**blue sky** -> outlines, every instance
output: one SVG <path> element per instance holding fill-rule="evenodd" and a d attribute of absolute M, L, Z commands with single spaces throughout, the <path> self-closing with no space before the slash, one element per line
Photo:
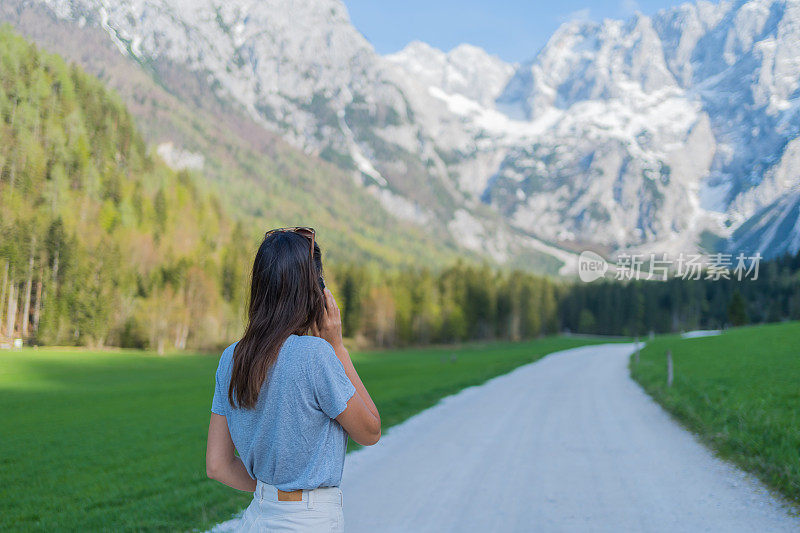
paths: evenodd
<path fill-rule="evenodd" d="M 572 18 L 587 18 L 595 20 L 606 18 L 627 18 L 637 10 L 651 15 L 659 10 L 683 2 L 667 0 L 611 0 L 577 1 L 571 0 L 537 1 L 510 0 L 502 2 L 471 0 L 406 0 L 400 1 L 344 0 L 354 24 L 382 54 L 397 51 L 413 40 L 421 40 L 446 51 L 463 42 L 475 44 L 509 62 L 522 61 L 532 57 L 561 23 Z"/>

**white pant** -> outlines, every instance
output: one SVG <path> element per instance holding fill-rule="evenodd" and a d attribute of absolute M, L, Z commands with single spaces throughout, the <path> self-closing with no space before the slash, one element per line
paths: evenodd
<path fill-rule="evenodd" d="M 302 501 L 278 501 L 277 490 L 274 486 L 258 481 L 253 500 L 244 513 L 236 531 L 243 532 L 272 532 L 343 533 L 344 527 L 342 504 L 342 491 L 339 487 L 319 488 L 312 490 L 303 490 Z"/>

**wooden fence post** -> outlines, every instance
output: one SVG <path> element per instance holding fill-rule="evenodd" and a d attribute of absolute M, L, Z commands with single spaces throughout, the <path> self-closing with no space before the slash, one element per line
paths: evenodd
<path fill-rule="evenodd" d="M 673 361 L 672 357 L 671 350 L 668 350 L 666 356 L 667 354 L 667 387 L 671 387 L 673 383 L 674 374 L 673 367 Z"/>
<path fill-rule="evenodd" d="M 636 346 L 635 357 L 635 363 L 638 364 L 640 360 L 640 349 L 638 335 L 635 339 Z"/>

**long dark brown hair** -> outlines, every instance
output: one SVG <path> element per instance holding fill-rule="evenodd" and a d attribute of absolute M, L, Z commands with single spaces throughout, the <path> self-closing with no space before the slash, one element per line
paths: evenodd
<path fill-rule="evenodd" d="M 229 402 L 234 407 L 254 408 L 269 370 L 277 359 L 281 346 L 291 334 L 305 334 L 313 324 L 320 324 L 324 310 L 324 301 L 320 249 L 315 242 L 313 262 L 311 258 L 311 241 L 305 237 L 291 231 L 278 231 L 266 235 L 257 253 L 253 264 L 248 324 L 242 338 L 234 349 L 232 373 L 228 393 Z"/>

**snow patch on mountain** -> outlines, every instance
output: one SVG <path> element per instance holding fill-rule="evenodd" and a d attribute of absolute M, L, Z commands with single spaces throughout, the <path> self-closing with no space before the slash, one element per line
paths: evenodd
<path fill-rule="evenodd" d="M 175 146 L 172 142 L 166 142 L 158 145 L 157 150 L 158 155 L 162 158 L 167 165 L 176 170 L 182 170 L 186 169 L 201 170 L 204 166 L 205 162 L 205 158 L 202 154 L 185 150 Z"/>
<path fill-rule="evenodd" d="M 431 213 L 403 197 L 393 193 L 388 189 L 379 187 L 374 185 L 369 185 L 366 189 L 376 197 L 383 207 L 390 213 L 400 219 L 416 223 L 421 226 L 430 223 L 434 217 Z"/>

